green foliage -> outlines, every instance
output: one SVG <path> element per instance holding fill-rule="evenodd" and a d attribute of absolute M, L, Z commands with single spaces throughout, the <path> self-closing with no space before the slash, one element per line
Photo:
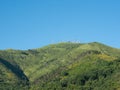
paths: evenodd
<path fill-rule="evenodd" d="M 119 53 L 120 55 L 120 50 L 96 42 L 92 43 L 84 44 L 68 42 L 66 43 L 53 44 L 42 48 L 25 50 L 25 51 L 9 49 L 0 51 L 0 90 L 119 90 L 120 88 L 120 58 Z"/>

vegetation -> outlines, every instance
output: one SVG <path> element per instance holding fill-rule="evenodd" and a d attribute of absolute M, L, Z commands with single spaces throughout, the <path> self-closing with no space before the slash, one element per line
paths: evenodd
<path fill-rule="evenodd" d="M 2 50 L 0 52 L 0 90 L 120 90 L 120 58 L 119 53 L 120 55 L 120 50 L 115 48 L 110 47 L 96 42 L 84 44 L 80 43 L 65 42 L 67 43 L 60 43 L 46 46 L 42 48 L 25 50 L 24 51 L 20 50 L 12 50 L 14 49 Z"/>

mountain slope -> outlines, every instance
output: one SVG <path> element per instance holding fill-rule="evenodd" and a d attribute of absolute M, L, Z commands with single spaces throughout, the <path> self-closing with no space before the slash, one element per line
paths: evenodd
<path fill-rule="evenodd" d="M 23 72 L 18 66 L 13 65 L 6 60 L 0 58 L 0 90 L 10 90 L 8 89 L 12 90 L 16 90 L 18 87 L 18 90 L 21 88 L 25 89 L 30 84 L 28 83 L 29 81 L 27 77 Z"/>
<path fill-rule="evenodd" d="M 25 50 L 26 51 L 8 49 L 10 50 L 4 50 L 0 51 L 0 62 L 1 66 L 0 68 L 2 73 L 3 73 L 2 69 L 3 70 L 7 73 L 7 72 L 11 73 L 11 77 L 9 78 L 10 80 L 19 80 L 14 82 L 17 82 L 21 81 L 25 82 L 23 86 L 26 85 L 26 90 L 29 88 L 31 90 L 102 90 L 100 89 L 107 90 L 119 90 L 120 88 L 120 83 L 119 78 L 120 72 L 119 74 L 120 64 L 120 50 L 115 48 L 113 48 L 97 42 L 82 44 L 84 43 L 77 43 L 67 42 L 65 43 L 61 43 L 49 45 L 42 48 Z M 4 87 L 3 80 L 5 79 L 9 80 L 8 79 L 4 74 L 1 74 L 0 74 L 2 78 L 1 79 L 2 86 Z M 14 83 L 10 82 L 12 86 L 12 84 Z M 29 85 L 28 83 L 30 83 L 30 87 Z"/>

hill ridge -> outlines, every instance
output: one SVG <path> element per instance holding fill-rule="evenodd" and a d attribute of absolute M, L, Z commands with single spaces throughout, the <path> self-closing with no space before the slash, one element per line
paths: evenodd
<path fill-rule="evenodd" d="M 96 81 L 100 83 L 99 79 L 104 78 L 102 79 L 110 82 L 110 83 L 114 82 L 114 84 L 118 86 L 111 86 L 111 88 L 120 88 L 118 83 L 120 82 L 116 81 L 118 77 L 117 74 L 119 74 L 119 68 L 120 50 L 103 44 L 97 42 L 87 43 L 81 43 L 65 42 L 63 43 L 53 44 L 40 48 L 24 50 L 15 50 L 11 49 L 7 50 L 0 50 L 0 64 L 3 65 L 8 65 L 6 66 L 7 68 L 5 70 L 3 66 L 0 66 L 0 68 L 3 68 L 6 73 L 7 71 L 7 74 L 0 74 L 1 75 L 3 81 L 8 75 L 16 74 L 14 75 L 21 78 L 17 81 L 22 80 L 23 86 L 21 84 L 21 88 L 25 88 L 27 90 L 54 90 L 71 90 L 73 87 L 75 90 L 79 89 L 86 90 L 85 87 L 88 90 L 92 88 L 94 89 L 91 90 L 96 90 L 95 87 L 94 88 L 91 86 L 101 87 L 99 85 L 102 85 L 108 88 L 106 90 L 110 89 L 107 84 L 109 84 L 103 81 L 105 83 L 96 85 L 94 82 Z M 93 70 L 93 74 L 96 75 L 100 75 L 96 77 L 91 74 L 92 72 Z M 109 76 L 109 75 L 114 80 L 110 81 Z M 19 88 L 17 83 L 16 82 L 17 85 L 13 87 Z M 11 85 L 14 85 L 12 82 L 14 81 L 10 81 Z M 2 90 L 6 84 L 2 84 L 3 87 Z M 3 73 L 2 69 L 0 73 Z M 9 72 L 10 69 L 13 72 Z M 95 78 L 95 80 L 93 79 L 89 79 L 91 78 Z M 92 85 L 89 85 L 89 81 Z M 5 82 L 5 83 L 9 81 L 10 80 L 6 81 Z M 100 88 L 97 90 L 101 90 Z M 115 74 L 117 77 L 116 79 Z M 13 78 L 17 79 L 16 77 Z M 74 82 L 70 81 L 73 80 Z M 77 81 L 80 80 L 81 82 Z M 92 76 L 88 76 L 88 75 L 90 75 Z M 81 72 L 83 71 L 84 73 Z M 105 73 L 105 78 L 104 76 Z M 84 78 L 89 78 L 87 79 Z M 76 81 L 74 80 L 77 79 Z M 20 89 L 23 90 L 25 89 Z"/>

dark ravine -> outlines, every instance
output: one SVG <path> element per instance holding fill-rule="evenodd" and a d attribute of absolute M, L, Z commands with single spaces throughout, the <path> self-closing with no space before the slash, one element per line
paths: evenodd
<path fill-rule="evenodd" d="M 0 58 L 0 63 L 1 63 L 6 67 L 12 71 L 17 77 L 23 80 L 29 81 L 29 80 L 22 70 L 21 70 L 19 66 L 14 66 L 7 61 L 3 59 Z"/>

